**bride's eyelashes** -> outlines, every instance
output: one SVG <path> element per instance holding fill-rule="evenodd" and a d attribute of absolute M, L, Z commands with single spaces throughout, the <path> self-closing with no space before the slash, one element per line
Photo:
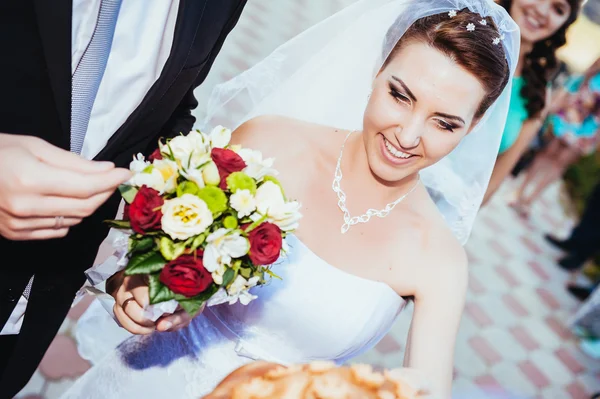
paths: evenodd
<path fill-rule="evenodd" d="M 406 95 L 401 92 L 395 85 L 390 82 L 389 85 L 389 93 L 397 103 L 405 105 L 411 105 L 411 99 Z M 461 126 L 451 123 L 447 122 L 441 119 L 435 119 L 437 127 L 442 130 L 452 132 L 456 129 Z"/>
<path fill-rule="evenodd" d="M 452 124 L 442 120 L 436 119 L 437 124 L 440 129 L 452 132 L 454 132 L 454 129 L 458 128 L 459 126 Z"/>
<path fill-rule="evenodd" d="M 389 83 L 389 87 L 390 91 L 389 92 L 396 102 L 403 104 L 410 105 L 411 103 L 410 98 L 407 96 L 401 93 L 393 84 Z"/>

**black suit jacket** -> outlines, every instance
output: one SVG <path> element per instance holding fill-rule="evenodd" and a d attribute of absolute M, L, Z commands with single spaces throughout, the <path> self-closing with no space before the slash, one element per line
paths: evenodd
<path fill-rule="evenodd" d="M 71 71 L 71 34 L 72 0 L 0 0 L 0 132 L 36 136 L 68 151 L 70 145 Z M 4 325 L 32 275 L 35 277 L 23 325 L 15 345 L 0 345 L 0 398 L 11 397 L 28 381 L 67 313 L 74 296 L 85 280 L 83 272 L 91 266 L 99 246 L 109 230 L 102 221 L 115 217 L 120 198 L 116 193 L 91 216 L 72 229 L 66 238 L 43 241 L 15 242 L 0 237 L 0 326 Z M 195 120 L 190 111 L 198 105 L 192 92 L 205 78 L 227 35 L 237 22 L 246 0 L 180 0 L 172 50 L 160 76 L 137 108 L 111 138 L 95 160 L 111 160 L 121 167 L 127 167 L 134 153 L 150 153 L 156 147 L 158 138 L 189 132 Z"/>

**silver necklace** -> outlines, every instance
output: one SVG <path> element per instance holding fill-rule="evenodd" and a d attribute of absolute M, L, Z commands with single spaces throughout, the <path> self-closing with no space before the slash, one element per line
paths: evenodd
<path fill-rule="evenodd" d="M 399 203 L 415 190 L 419 182 L 419 179 L 409 191 L 391 203 L 388 203 L 382 210 L 368 209 L 363 215 L 352 217 L 346 206 L 346 195 L 341 186 L 342 175 L 341 164 L 344 148 L 347 141 L 350 136 L 355 131 L 351 131 L 346 137 L 342 145 L 337 162 L 334 178 L 332 185 L 332 190 L 337 194 L 338 200 L 338 206 L 344 215 L 344 223 L 341 228 L 341 233 L 344 234 L 348 231 L 351 226 L 360 223 L 366 223 L 370 220 L 372 216 L 376 216 L 382 218 L 386 217 L 394 208 Z"/>

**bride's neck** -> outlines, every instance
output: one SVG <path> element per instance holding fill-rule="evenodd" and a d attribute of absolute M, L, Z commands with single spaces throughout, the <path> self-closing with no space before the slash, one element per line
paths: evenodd
<path fill-rule="evenodd" d="M 387 181 L 381 179 L 372 172 L 368 161 L 363 137 L 361 132 L 356 132 L 349 137 L 345 146 L 341 166 L 344 180 L 349 187 L 360 188 L 360 193 L 369 193 L 369 197 L 378 202 L 378 198 L 384 203 L 388 203 L 394 201 L 413 187 L 418 178 L 418 174 L 412 174 L 400 180 L 391 182 Z"/>

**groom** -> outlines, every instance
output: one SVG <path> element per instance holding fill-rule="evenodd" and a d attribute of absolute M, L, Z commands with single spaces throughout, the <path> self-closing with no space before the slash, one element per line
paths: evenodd
<path fill-rule="evenodd" d="M 20 0 L 0 3 L 0 190 L 0 385 L 0 398 L 11 398 L 27 383 L 59 328 L 85 278 L 83 272 L 91 266 L 99 246 L 109 230 L 102 222 L 115 216 L 120 199 L 114 189 L 129 178 L 127 167 L 135 153 L 151 153 L 159 138 L 188 132 L 195 121 L 190 111 L 198 105 L 192 92 L 205 78 L 227 35 L 237 22 L 246 0 Z"/>

